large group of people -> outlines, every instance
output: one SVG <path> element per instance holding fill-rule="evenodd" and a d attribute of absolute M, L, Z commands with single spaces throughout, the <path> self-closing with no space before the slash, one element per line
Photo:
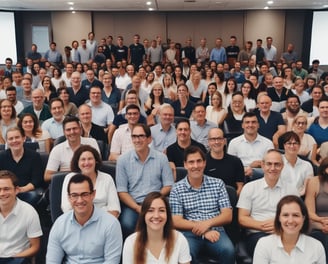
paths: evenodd
<path fill-rule="evenodd" d="M 226 229 L 238 212 L 237 220 L 242 231 L 239 236 L 246 241 L 247 251 L 255 263 L 287 263 L 292 259 L 302 263 L 328 263 L 328 208 L 325 203 L 328 190 L 328 73 L 319 68 L 319 60 L 313 60 L 311 67 L 306 69 L 291 43 L 279 58 L 272 37 L 267 37 L 265 46 L 259 38 L 254 49 L 252 41 L 247 41 L 243 48 L 238 48 L 236 36 L 231 36 L 229 45 L 223 48 L 223 40 L 218 37 L 212 50 L 207 47 L 206 37 L 201 39 L 199 48 L 192 47 L 192 38 L 187 38 L 185 46 L 170 40 L 163 44 L 159 35 L 152 41 L 145 39 L 141 45 L 139 35 L 135 34 L 131 45 L 125 47 L 122 36 L 118 36 L 116 46 L 111 35 L 96 41 L 94 33 L 90 32 L 87 39 L 73 40 L 62 55 L 56 48 L 56 43 L 51 41 L 49 50 L 42 56 L 37 50 L 37 45 L 33 44 L 24 61 L 14 64 L 11 58 L 6 59 L 4 68 L 0 72 L 0 212 L 0 240 L 5 242 L 0 249 L 0 264 L 28 263 L 39 250 L 42 233 L 37 211 L 45 189 L 57 172 L 67 172 L 60 193 L 62 214 L 53 225 L 49 236 L 46 263 L 130 263 L 200 263 L 202 258 L 208 257 L 222 263 L 236 263 L 235 241 Z M 115 178 L 101 170 L 102 163 L 116 164 Z M 226 185 L 233 189 L 239 202 L 232 204 Z M 41 155 L 47 155 L 46 168 L 42 167 Z"/>

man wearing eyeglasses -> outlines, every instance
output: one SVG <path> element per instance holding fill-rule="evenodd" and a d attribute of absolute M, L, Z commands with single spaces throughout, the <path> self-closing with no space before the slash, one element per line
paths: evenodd
<path fill-rule="evenodd" d="M 159 191 L 164 195 L 168 195 L 174 182 L 172 171 L 170 168 L 166 155 L 151 148 L 148 147 L 152 140 L 151 136 L 151 132 L 148 126 L 143 124 L 138 124 L 134 126 L 131 134 L 132 142 L 134 146 L 134 149 L 120 156 L 117 161 L 116 170 L 116 181 L 118 194 L 122 205 L 120 219 L 124 238 L 134 232 L 136 224 L 141 208 L 141 204 L 148 193 L 155 191 Z"/>
<path fill-rule="evenodd" d="M 241 161 L 238 157 L 231 155 L 225 152 L 226 139 L 223 132 L 220 128 L 211 128 L 208 134 L 208 143 L 210 150 L 206 155 L 206 165 L 204 173 L 210 176 L 221 179 L 227 185 L 234 187 L 239 195 L 242 189 L 245 180 L 244 169 L 243 165 Z"/>
<path fill-rule="evenodd" d="M 131 132 L 136 124 L 137 124 L 140 117 L 140 110 L 138 106 L 133 104 L 126 106 L 126 112 L 125 116 L 128 122 L 127 124 L 122 124 L 119 128 L 115 130 L 111 144 L 110 149 L 110 153 L 109 160 L 112 161 L 117 161 L 118 157 L 123 154 L 133 149 L 134 148 L 131 136 Z"/>
<path fill-rule="evenodd" d="M 48 182 L 57 171 L 70 171 L 70 163 L 73 156 L 75 150 L 83 144 L 92 146 L 94 148 L 100 153 L 99 147 L 96 140 L 93 138 L 85 137 L 81 137 L 81 129 L 80 122 L 78 118 L 73 116 L 67 116 L 63 121 L 63 129 L 66 140 L 63 142 L 55 146 L 51 151 L 49 156 L 47 165 L 46 170 L 44 174 L 44 180 Z"/>
<path fill-rule="evenodd" d="M 240 225 L 246 229 L 246 243 L 248 252 L 252 257 L 257 242 L 260 238 L 268 235 L 274 232 L 274 220 L 277 204 L 281 198 L 287 195 L 298 195 L 298 192 L 295 186 L 283 181 L 280 177 L 284 165 L 281 153 L 271 148 L 265 155 L 261 162 L 261 166 L 264 172 L 264 177 L 246 184 L 241 191 L 237 205 L 238 211 L 238 220 Z"/>
<path fill-rule="evenodd" d="M 94 206 L 93 203 L 96 191 L 90 178 L 81 174 L 76 174 L 69 181 L 67 190 L 70 203 L 73 209 L 59 217 L 54 224 L 51 230 L 49 237 L 46 260 L 47 264 L 55 264 L 62 263 L 65 258 L 65 263 L 107 263 L 116 264 L 120 263 L 120 259 L 122 247 L 122 237 L 120 225 L 116 218 L 110 214 Z"/>
<path fill-rule="evenodd" d="M 231 140 L 228 147 L 228 154 L 233 155 L 241 159 L 244 167 L 244 173 L 247 178 L 247 181 L 254 180 L 263 177 L 263 171 L 261 168 L 261 161 L 266 152 L 270 149 L 274 148 L 272 141 L 258 134 L 259 124 L 258 119 L 255 113 L 250 113 L 245 114 L 242 119 L 242 127 L 244 131 L 242 135 Z"/>

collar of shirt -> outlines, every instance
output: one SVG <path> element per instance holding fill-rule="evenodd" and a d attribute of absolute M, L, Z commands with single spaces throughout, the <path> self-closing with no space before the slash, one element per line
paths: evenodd
<path fill-rule="evenodd" d="M 150 159 L 152 158 L 155 159 L 154 151 L 153 149 L 148 147 L 149 151 L 149 153 L 144 163 L 145 163 Z M 133 150 L 133 154 L 132 154 L 135 160 L 139 161 L 139 158 L 135 150 Z"/>
<path fill-rule="evenodd" d="M 91 216 L 88 220 L 82 227 L 85 227 L 89 225 L 94 222 L 98 221 L 99 217 L 99 214 L 96 207 L 94 205 L 93 211 Z M 74 210 L 72 210 L 68 213 L 72 214 L 70 216 L 70 220 L 72 224 L 76 224 L 81 226 L 76 220 L 74 213 Z"/>
<path fill-rule="evenodd" d="M 281 178 L 279 176 L 279 178 L 275 186 L 273 187 L 275 188 L 271 188 L 267 183 L 264 177 L 259 180 L 262 181 L 262 189 L 266 189 L 270 188 L 272 189 L 281 188 L 282 186 Z"/>
<path fill-rule="evenodd" d="M 305 250 L 305 242 L 304 235 L 302 234 L 300 234 L 299 238 L 295 246 L 295 248 L 296 248 L 301 251 L 304 252 Z M 281 237 L 277 235 L 276 237 L 278 241 L 278 248 L 280 248 L 284 250 L 284 247 L 281 240 Z"/>

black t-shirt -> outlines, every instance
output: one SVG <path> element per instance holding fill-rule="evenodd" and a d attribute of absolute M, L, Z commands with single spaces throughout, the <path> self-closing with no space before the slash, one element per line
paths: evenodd
<path fill-rule="evenodd" d="M 239 158 L 229 154 L 225 153 L 223 159 L 219 160 L 211 157 L 210 153 L 207 153 L 206 158 L 206 167 L 204 173 L 209 176 L 223 180 L 225 184 L 237 188 L 236 182 L 245 182 L 244 169 L 243 164 Z"/>
<path fill-rule="evenodd" d="M 183 167 L 184 165 L 184 149 L 179 146 L 177 142 L 175 142 L 167 148 L 166 152 L 169 162 L 173 162 L 174 163 L 176 167 Z M 206 153 L 206 149 L 203 144 L 200 143 L 192 139 L 191 140 L 191 144 L 189 144 L 193 146 L 197 146 L 205 153 Z"/>

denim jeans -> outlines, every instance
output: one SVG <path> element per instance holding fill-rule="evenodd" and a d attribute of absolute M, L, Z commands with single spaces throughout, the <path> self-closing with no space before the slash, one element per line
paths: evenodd
<path fill-rule="evenodd" d="M 31 264 L 30 259 L 24 258 L 0 258 L 0 264 Z"/>
<path fill-rule="evenodd" d="M 134 232 L 135 232 L 136 225 L 139 215 L 137 212 L 123 204 L 121 204 L 121 213 L 119 219 L 121 225 L 123 236 L 123 240 L 125 240 L 128 236 Z"/>
<path fill-rule="evenodd" d="M 202 239 L 202 237 L 194 234 L 190 231 L 184 231 L 182 232 L 188 241 L 190 249 L 190 253 L 192 257 L 192 264 L 196 264 L 200 261 L 198 259 L 200 250 L 205 251 L 207 256 L 220 262 L 220 263 L 231 264 L 235 264 L 235 250 L 234 246 L 225 231 L 220 231 L 220 237 L 218 241 L 213 243 L 206 239 Z"/>

